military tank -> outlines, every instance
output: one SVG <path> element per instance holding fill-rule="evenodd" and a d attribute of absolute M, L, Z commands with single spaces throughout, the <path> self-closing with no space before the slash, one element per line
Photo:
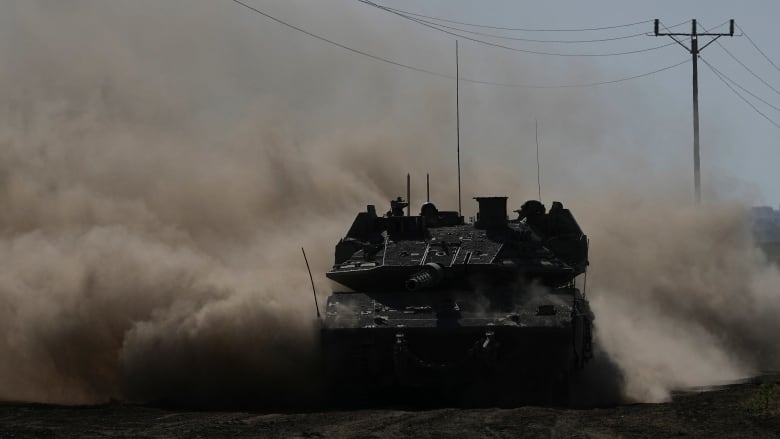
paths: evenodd
<path fill-rule="evenodd" d="M 336 244 L 334 265 L 325 275 L 343 287 L 328 297 L 320 334 L 330 382 L 343 395 L 392 389 L 437 389 L 456 394 L 474 392 L 496 396 L 562 398 L 566 396 L 572 376 L 593 357 L 592 336 L 593 315 L 585 296 L 575 285 L 575 278 L 585 272 L 588 265 L 588 240 L 569 210 L 559 202 L 553 202 L 548 212 L 541 202 L 533 200 L 524 203 L 513 220 L 507 217 L 507 197 L 476 197 L 479 212 L 468 222 L 455 211 L 441 211 L 431 202 L 423 204 L 418 215 L 409 215 L 408 203 L 401 198 L 391 201 L 390 211 L 379 217 L 373 204 L 357 215 L 346 235 Z"/>

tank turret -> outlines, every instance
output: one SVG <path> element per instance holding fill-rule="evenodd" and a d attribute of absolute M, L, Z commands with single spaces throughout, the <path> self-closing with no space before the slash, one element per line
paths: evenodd
<path fill-rule="evenodd" d="M 539 201 L 528 201 L 518 211 L 518 218 L 510 221 L 507 216 L 506 197 L 476 197 L 479 207 L 475 222 L 467 224 L 456 212 L 439 212 L 432 203 L 424 204 L 418 216 L 397 215 L 407 205 L 394 200 L 392 209 L 383 217 L 377 217 L 373 206 L 358 214 L 347 234 L 336 246 L 335 266 L 326 274 L 329 278 L 347 287 L 360 291 L 401 290 L 408 289 L 407 284 L 414 285 L 416 289 L 468 289 L 468 277 L 484 272 L 497 280 L 520 279 L 534 280 L 551 287 L 566 285 L 587 268 L 587 239 L 572 215 L 561 203 L 555 202 L 548 213 Z M 429 265 L 438 267 L 436 276 L 430 274 Z M 419 282 L 415 277 L 435 279 L 436 281 Z"/>

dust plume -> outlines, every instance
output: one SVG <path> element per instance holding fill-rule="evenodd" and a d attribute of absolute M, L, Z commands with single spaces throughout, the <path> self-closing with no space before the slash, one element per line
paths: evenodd
<path fill-rule="evenodd" d="M 236 97 L 245 91 L 224 84 L 224 78 L 264 67 L 242 53 L 224 60 L 221 44 L 232 48 L 231 33 L 221 33 L 230 20 L 208 3 L 188 3 L 190 10 L 181 12 L 172 4 L 112 5 L 78 2 L 65 5 L 31 2 L 10 7 L 13 18 L 5 28 L 15 43 L 0 47 L 0 146 L 0 357 L 0 399 L 69 403 L 93 403 L 115 398 L 138 401 L 177 399 L 208 402 L 246 398 L 258 403 L 300 398 L 315 384 L 309 381 L 316 363 L 316 329 L 313 299 L 299 247 L 306 245 L 321 295 L 330 290 L 322 275 L 332 260 L 333 244 L 345 231 L 355 212 L 367 203 L 388 200 L 401 192 L 404 171 L 412 171 L 401 158 L 431 137 L 421 123 L 400 134 L 390 121 L 299 138 L 301 115 L 272 96 L 260 94 L 245 102 Z M 220 100 L 226 96 L 243 110 L 240 114 Z M 224 73 L 235 65 L 244 65 L 243 71 Z"/>
<path fill-rule="evenodd" d="M 237 12 L 229 2 L 108 2 L 74 0 L 69 2 L 13 2 L 0 6 L 0 265 L 0 399 L 64 403 L 96 403 L 114 398 L 137 401 L 177 398 L 204 401 L 245 399 L 273 403 L 305 397 L 311 388 L 317 345 L 313 303 L 300 247 L 307 247 L 321 300 L 332 288 L 322 275 L 333 259 L 333 246 L 359 210 L 403 194 L 404 174 L 432 174 L 432 196 L 441 209 L 455 208 L 453 84 L 418 76 L 406 83 L 404 74 L 379 64 L 358 64 L 353 55 L 308 44 L 308 39 Z M 600 343 L 626 375 L 626 393 L 638 400 L 662 400 L 671 388 L 733 378 L 776 364 L 777 351 L 765 337 L 777 333 L 777 275 L 752 248 L 737 207 L 687 209 L 665 196 L 667 189 L 635 184 L 635 192 L 614 193 L 615 181 L 632 181 L 619 166 L 604 166 L 605 159 L 636 164 L 643 145 L 628 145 L 605 134 L 615 124 L 599 122 L 598 97 L 585 93 L 551 99 L 522 94 L 522 101 L 506 93 L 495 108 L 479 108 L 482 120 L 495 119 L 495 129 L 480 129 L 480 121 L 464 110 L 464 201 L 473 195 L 508 194 L 517 205 L 536 191 L 532 160 L 516 161 L 508 152 L 499 116 L 532 121 L 531 109 L 555 115 L 544 162 L 555 179 L 544 186 L 570 207 L 593 242 L 589 291 L 596 311 Z M 329 27 L 346 41 L 371 42 L 376 51 L 391 54 L 412 45 L 390 44 L 351 8 L 302 8 L 293 12 L 277 5 L 274 9 L 315 24 L 348 19 L 354 26 Z M 478 100 L 479 90 L 465 89 L 464 100 Z M 416 38 L 388 29 L 407 43 Z M 644 181 L 660 178 L 650 169 Z M 579 150 L 569 146 L 584 138 Z"/>
<path fill-rule="evenodd" d="M 780 330 L 780 273 L 753 244 L 750 234 L 746 206 L 726 204 L 698 207 L 666 201 L 659 197 L 639 199 L 617 198 L 596 204 L 582 216 L 588 226 L 592 245 L 589 293 L 597 318 L 597 341 L 619 367 L 623 375 L 625 396 L 631 400 L 656 402 L 666 400 L 675 389 L 722 384 L 780 367 L 780 345 L 774 335 Z"/>

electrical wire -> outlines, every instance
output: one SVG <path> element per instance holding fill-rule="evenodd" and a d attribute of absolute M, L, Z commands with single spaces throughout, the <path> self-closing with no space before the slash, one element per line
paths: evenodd
<path fill-rule="evenodd" d="M 747 104 L 756 112 L 776 127 L 780 129 L 780 124 L 779 124 L 762 112 L 752 103 L 746 98 L 739 93 L 732 85 L 728 83 L 724 77 L 719 74 L 705 59 L 701 58 L 704 62 L 723 83 L 736 95 L 743 101 Z"/>
<path fill-rule="evenodd" d="M 754 48 L 777 70 L 780 71 L 780 67 L 771 60 L 768 55 L 765 54 L 742 28 L 738 25 L 737 26 L 737 27 L 747 39 Z"/>
<path fill-rule="evenodd" d="M 730 51 L 723 45 L 719 42 L 716 42 L 729 56 L 746 70 L 754 77 L 764 84 L 766 86 L 779 95 L 780 95 L 780 91 L 774 87 L 765 80 L 758 75 L 740 60 Z"/>
<path fill-rule="evenodd" d="M 697 20 L 697 28 L 701 28 L 703 31 L 703 33 L 709 33 L 713 31 L 722 27 L 730 22 L 730 20 L 727 20 L 716 26 L 711 28 L 706 28 L 708 27 L 704 26 L 701 20 Z"/>
<path fill-rule="evenodd" d="M 419 72 L 446 78 L 453 79 L 450 75 L 445 75 L 434 71 L 421 68 L 398 62 L 362 51 L 342 44 L 315 34 L 304 29 L 294 25 L 272 16 L 250 5 L 239 0 L 230 0 L 233 2 L 246 8 L 267 18 L 292 29 L 296 30 L 309 36 L 322 41 L 349 51 L 361 55 L 380 61 L 400 67 Z"/>
<path fill-rule="evenodd" d="M 615 41 L 634 38 L 644 36 L 648 36 L 646 32 L 635 33 L 633 34 L 613 37 L 577 40 L 558 40 L 515 37 L 484 32 L 475 31 L 452 26 L 443 25 L 443 24 L 418 18 L 415 19 L 410 16 L 405 16 L 415 21 L 419 20 L 419 22 L 443 28 L 475 35 L 498 39 L 536 43 L 574 44 Z M 684 22 L 671 27 L 674 28 L 686 23 Z"/>
<path fill-rule="evenodd" d="M 589 83 L 569 84 L 547 85 L 536 85 L 520 84 L 493 82 L 461 78 L 461 81 L 479 84 L 515 88 L 545 89 L 568 88 L 578 88 L 593 87 L 618 83 L 650 76 L 682 65 L 691 61 L 686 57 L 683 61 L 648 72 L 618 79 L 606 81 Z"/>
<path fill-rule="evenodd" d="M 779 95 L 780 95 L 780 90 L 777 89 L 764 79 L 757 74 L 738 58 L 729 50 L 721 43 L 716 39 L 715 42 L 723 51 L 750 74 L 757 79 L 767 87 Z M 720 25 L 714 28 L 708 30 L 702 24 L 702 28 L 706 31 L 704 32 L 709 32 L 722 26 L 729 22 L 725 22 Z M 740 30 L 744 36 L 744 31 Z M 701 23 L 699 21 L 697 24 Z"/>
<path fill-rule="evenodd" d="M 368 0 L 357 0 L 360 2 L 372 7 L 377 8 L 432 29 L 442 32 L 446 34 L 474 42 L 511 51 L 529 54 L 565 57 L 602 57 L 628 55 L 642 53 L 660 49 L 676 44 L 672 43 L 647 48 L 621 52 L 597 53 L 565 53 L 538 51 L 517 48 L 474 38 L 448 30 L 421 20 L 379 5 Z"/>
<path fill-rule="evenodd" d="M 700 58 L 703 62 L 718 75 L 722 77 L 741 90 L 756 99 L 779 112 L 780 112 L 780 107 L 778 107 L 765 100 L 749 90 L 742 86 L 732 79 L 713 66 L 703 58 L 701 56 Z"/>
<path fill-rule="evenodd" d="M 700 27 L 704 30 L 704 33 L 708 33 L 715 29 L 719 28 L 724 25 L 728 23 L 728 21 L 725 21 L 719 25 L 715 27 L 708 29 L 703 26 L 698 20 L 697 23 L 697 28 Z M 692 50 L 686 46 L 679 40 L 674 35 L 666 35 L 673 39 L 676 43 L 680 45 L 684 48 L 689 52 Z M 659 24 L 670 34 L 672 33 L 671 28 L 677 27 L 684 23 L 679 24 L 671 27 L 666 27 L 659 19 Z M 720 35 L 719 36 L 710 41 L 710 43 L 717 40 Z M 686 36 L 692 37 L 692 34 L 682 34 Z M 690 22 L 690 20 L 686 22 L 685 23 Z"/>
<path fill-rule="evenodd" d="M 324 42 L 351 52 L 360 55 L 379 61 L 399 67 L 422 73 L 446 79 L 455 80 L 455 76 L 434 71 L 406 64 L 350 47 L 310 32 L 302 28 L 272 16 L 240 0 L 231 0 L 232 2 L 282 25 Z M 538 85 L 495 82 L 461 77 L 460 81 L 474 84 L 514 88 L 550 89 L 561 88 L 580 88 L 600 86 L 618 83 L 645 77 L 677 67 L 691 61 L 687 59 L 684 61 L 655 70 L 631 76 L 607 81 L 576 84 Z"/>
<path fill-rule="evenodd" d="M 528 28 L 522 28 L 504 27 L 481 24 L 470 23 L 466 22 L 452 20 L 426 15 L 388 7 L 381 5 L 376 5 L 382 8 L 405 14 L 437 21 L 480 28 L 500 30 L 531 32 L 581 32 L 606 30 L 630 27 L 645 24 L 652 23 L 653 20 L 647 20 L 631 23 L 617 25 L 588 28 L 574 28 L 552 29 Z"/>
<path fill-rule="evenodd" d="M 558 40 L 536 39 L 515 37 L 493 34 L 485 32 L 473 31 L 452 26 L 445 25 L 431 21 L 424 20 L 419 18 L 414 18 L 401 14 L 402 15 L 415 21 L 435 26 L 452 30 L 491 38 L 515 41 L 519 41 L 537 43 L 546 43 L 571 44 L 586 43 L 603 42 L 620 40 L 634 38 L 641 36 L 646 36 L 646 32 L 642 32 L 628 35 L 606 38 L 582 40 Z"/>

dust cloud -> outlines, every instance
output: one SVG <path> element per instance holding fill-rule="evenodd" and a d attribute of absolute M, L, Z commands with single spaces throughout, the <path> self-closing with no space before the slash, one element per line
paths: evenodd
<path fill-rule="evenodd" d="M 207 55 L 216 67 L 198 58 L 209 46 L 182 43 L 197 28 L 209 35 L 211 18 L 227 25 L 217 9 L 193 3 L 194 11 L 177 18 L 150 2 L 144 6 L 174 22 L 143 16 L 144 7 L 74 2 L 69 7 L 30 2 L 16 5 L 9 29 L 15 44 L 2 47 L 0 126 L 0 306 L 0 399 L 76 404 L 101 402 L 114 398 L 135 401 L 179 399 L 196 403 L 221 400 L 281 403 L 307 394 L 316 383 L 308 381 L 316 365 L 316 322 L 311 290 L 300 248 L 307 247 L 321 295 L 330 290 L 322 275 L 332 260 L 333 245 L 368 199 L 386 201 L 398 194 L 391 181 L 403 184 L 400 159 L 427 136 L 423 133 L 397 133 L 392 123 L 378 122 L 363 129 L 335 130 L 302 141 L 296 134 L 296 113 L 268 95 L 240 104 L 246 112 L 231 116 L 202 106 L 201 100 L 221 103 L 217 95 L 244 92 L 221 85 L 226 76 L 214 55 Z M 201 65 L 214 76 L 201 84 L 199 76 Z"/>
<path fill-rule="evenodd" d="M 117 399 L 135 401 L 178 399 L 199 402 L 249 400 L 276 404 L 307 397 L 317 386 L 311 379 L 317 367 L 317 328 L 311 291 L 299 247 L 307 247 L 321 303 L 332 287 L 322 275 L 332 261 L 333 246 L 359 209 L 402 195 L 406 171 L 419 180 L 430 171 L 434 199 L 443 210 L 455 208 L 452 85 L 421 78 L 411 86 L 375 63 L 358 74 L 349 55 L 306 46 L 307 39 L 280 41 L 279 28 L 235 12 L 229 2 L 187 2 L 187 8 L 155 1 L 127 3 L 75 1 L 67 3 L 21 2 L 3 5 L 0 21 L 0 267 L 0 399 L 79 404 Z M 555 176 L 567 175 L 573 156 L 588 157 L 569 179 L 559 177 L 545 188 L 570 206 L 593 242 L 588 290 L 597 315 L 599 345 L 611 356 L 625 377 L 625 394 L 639 401 L 661 400 L 674 388 L 730 379 L 776 365 L 778 349 L 770 342 L 778 327 L 777 273 L 752 248 L 739 207 L 684 208 L 662 188 L 647 193 L 645 185 L 625 194 L 608 192 L 618 177 L 614 167 L 593 186 L 582 186 L 601 164 L 592 156 L 613 157 L 616 148 L 594 146 L 605 139 L 587 103 L 595 97 L 584 94 L 543 107 L 560 121 L 545 157 Z M 481 144 L 463 155 L 464 196 L 508 193 L 517 204 L 534 193 L 535 182 L 501 153 L 501 135 L 464 124 L 465 138 L 477 136 Z M 570 120 L 589 130 L 586 147 L 572 153 L 565 144 L 582 132 L 564 133 Z M 489 111 L 506 114 L 520 101 L 513 101 Z M 398 50 L 376 36 L 375 50 Z M 356 25 L 354 38 L 373 34 Z M 523 107 L 546 102 L 538 96 Z"/>
<path fill-rule="evenodd" d="M 723 204 L 698 208 L 657 199 L 624 201 L 602 203 L 597 210 L 587 211 L 585 219 L 592 243 L 591 254 L 590 298 L 597 317 L 598 342 L 623 372 L 625 396 L 631 400 L 656 402 L 666 400 L 675 389 L 723 384 L 777 368 L 780 364 L 780 345 L 774 335 L 780 328 L 780 273 L 752 243 L 745 206 Z"/>

